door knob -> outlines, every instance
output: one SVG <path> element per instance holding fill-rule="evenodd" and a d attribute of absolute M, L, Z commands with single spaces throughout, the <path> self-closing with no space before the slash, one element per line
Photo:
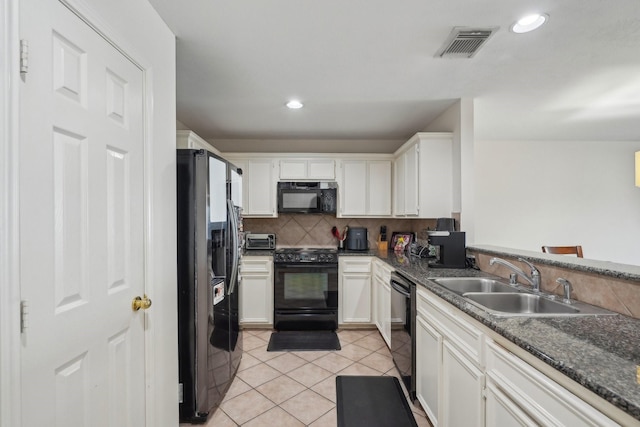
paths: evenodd
<path fill-rule="evenodd" d="M 141 309 L 145 310 L 149 308 L 152 304 L 152 301 L 148 298 L 146 294 L 144 294 L 143 297 L 137 296 L 133 299 L 132 303 L 132 307 L 133 311 L 137 311 Z"/>

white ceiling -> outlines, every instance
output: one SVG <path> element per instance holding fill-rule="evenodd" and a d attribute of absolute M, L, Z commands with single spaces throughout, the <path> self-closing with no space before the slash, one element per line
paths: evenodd
<path fill-rule="evenodd" d="M 205 139 L 316 140 L 405 140 L 422 129 L 460 98 L 474 98 L 476 139 L 640 140 L 640 1 L 634 0 L 261 0 L 149 0 L 177 36 L 177 119 Z M 500 28 L 472 59 L 444 59 L 434 57 L 454 26 Z M 508 28 L 516 19 L 532 11 L 550 14 L 549 22 L 539 30 L 528 34 L 513 34 Z M 300 110 L 288 110 L 284 105 L 289 98 L 299 98 L 306 106 Z"/>

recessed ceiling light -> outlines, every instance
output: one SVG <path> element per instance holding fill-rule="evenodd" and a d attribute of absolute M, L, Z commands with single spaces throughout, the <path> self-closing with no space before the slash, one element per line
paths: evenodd
<path fill-rule="evenodd" d="M 518 20 L 511 28 L 513 32 L 518 33 L 524 33 L 532 31 L 538 28 L 544 24 L 548 20 L 549 16 L 545 14 L 533 14 L 524 17 Z"/>
<path fill-rule="evenodd" d="M 296 100 L 292 100 L 288 102 L 287 101 L 286 105 L 288 108 L 293 109 L 299 109 L 303 107 L 303 105 L 300 101 Z"/>

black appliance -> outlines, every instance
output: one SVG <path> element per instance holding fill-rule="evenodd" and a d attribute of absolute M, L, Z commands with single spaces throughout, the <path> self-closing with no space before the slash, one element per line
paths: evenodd
<path fill-rule="evenodd" d="M 277 186 L 278 202 L 278 213 L 336 213 L 337 199 L 337 186 L 335 182 L 278 182 Z"/>
<path fill-rule="evenodd" d="M 415 352 L 416 346 L 415 337 L 416 301 L 416 284 L 395 272 L 391 274 L 390 284 L 392 292 L 392 301 L 397 293 L 405 301 L 405 322 L 401 328 L 391 328 L 391 351 L 393 360 L 398 370 L 412 401 L 416 401 L 416 356 Z"/>
<path fill-rule="evenodd" d="M 245 250 L 274 250 L 276 245 L 276 238 L 275 234 L 269 233 L 253 233 L 245 232 Z"/>
<path fill-rule="evenodd" d="M 274 329 L 279 330 L 336 330 L 338 326 L 338 258 L 336 250 L 324 248 L 314 249 L 285 248 L 276 250 L 274 254 Z"/>
<path fill-rule="evenodd" d="M 447 231 L 428 231 L 428 240 L 430 245 L 435 246 L 435 259 L 429 262 L 429 267 L 436 268 L 466 268 L 466 249 L 465 232 Z"/>
<path fill-rule="evenodd" d="M 455 219 L 453 218 L 438 218 L 436 222 L 436 230 L 439 231 L 455 231 Z"/>
<path fill-rule="evenodd" d="M 182 391 L 179 409 L 181 422 L 203 423 L 220 404 L 236 373 L 242 354 L 242 339 L 239 327 L 238 274 L 242 225 L 238 200 L 232 200 L 232 194 L 240 194 L 241 176 L 242 171 L 221 158 L 205 150 L 181 149 L 177 152 L 177 250 L 179 379 Z"/>
<path fill-rule="evenodd" d="M 346 250 L 364 251 L 369 249 L 368 236 L 368 232 L 367 228 L 361 227 L 349 227 L 347 234 L 345 246 Z"/>

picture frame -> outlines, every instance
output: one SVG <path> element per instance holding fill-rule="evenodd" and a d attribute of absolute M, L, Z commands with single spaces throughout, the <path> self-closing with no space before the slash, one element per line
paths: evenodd
<path fill-rule="evenodd" d="M 415 232 L 393 232 L 391 237 L 390 248 L 395 251 L 399 239 L 402 238 L 401 246 L 403 251 L 407 250 L 412 242 L 415 241 Z"/>

